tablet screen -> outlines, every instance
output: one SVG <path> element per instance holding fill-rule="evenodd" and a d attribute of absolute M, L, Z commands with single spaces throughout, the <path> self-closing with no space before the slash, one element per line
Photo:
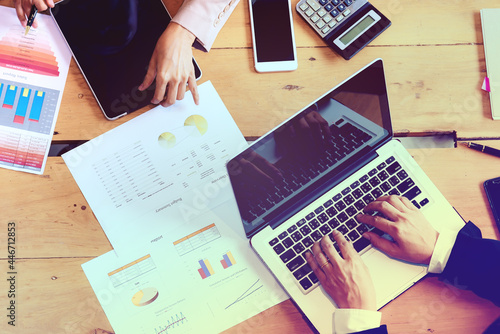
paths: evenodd
<path fill-rule="evenodd" d="M 70 47 L 75 58 L 102 110 L 108 119 L 114 119 L 139 109 L 149 104 L 154 94 L 154 84 L 144 92 L 137 90 L 146 75 L 148 65 L 157 41 L 170 21 L 170 17 L 161 0 L 62 0 L 52 9 L 51 13 Z M 199 70 L 194 61 L 197 79 L 200 75 Z"/>

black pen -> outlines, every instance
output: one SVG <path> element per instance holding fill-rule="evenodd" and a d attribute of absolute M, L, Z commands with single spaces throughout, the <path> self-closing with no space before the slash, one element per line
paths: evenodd
<path fill-rule="evenodd" d="M 472 149 L 498 157 L 500 157 L 500 150 L 483 145 L 475 144 L 477 143 L 468 142 L 467 146 Z"/>
<path fill-rule="evenodd" d="M 38 11 L 35 5 L 32 5 L 31 10 L 29 15 L 25 32 L 25 35 L 27 35 L 33 23 L 35 18 Z"/>

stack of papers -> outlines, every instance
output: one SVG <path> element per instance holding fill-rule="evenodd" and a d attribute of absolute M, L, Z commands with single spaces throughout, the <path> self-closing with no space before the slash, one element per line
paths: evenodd
<path fill-rule="evenodd" d="M 157 107 L 63 155 L 65 161 L 115 250 L 86 263 L 82 267 L 116 334 L 165 333 L 174 327 L 178 333 L 218 333 L 286 299 L 286 295 L 251 249 L 245 236 L 225 165 L 230 158 L 248 145 L 211 83 L 199 85 L 200 105 L 196 106 L 189 94 L 170 108 Z"/>

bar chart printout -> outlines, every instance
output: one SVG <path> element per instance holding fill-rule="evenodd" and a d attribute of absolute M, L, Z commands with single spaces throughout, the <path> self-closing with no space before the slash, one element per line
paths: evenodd
<path fill-rule="evenodd" d="M 205 279 L 213 275 L 214 273 L 213 267 L 211 266 L 210 262 L 206 259 L 201 259 L 203 260 L 199 260 L 198 262 L 201 267 L 201 268 L 198 269 L 198 271 L 202 279 Z"/>
<path fill-rule="evenodd" d="M 32 29 L 26 34 L 24 28 L 20 25 L 14 8 L 0 6 L 0 161 L 0 168 L 4 168 L 38 174 L 42 174 L 49 151 L 53 133 L 71 59 L 71 53 L 51 16 L 41 15 L 37 16 L 38 27 Z"/>
<path fill-rule="evenodd" d="M 51 129 L 55 118 L 57 102 L 59 98 L 59 91 L 26 84 L 20 84 L 12 81 L 0 79 L 0 166 L 14 167 L 18 169 L 29 171 L 41 172 L 44 160 L 50 141 Z"/>
<path fill-rule="evenodd" d="M 223 255 L 223 259 L 220 261 L 224 269 L 226 269 L 236 264 L 236 262 L 231 252 L 229 251 Z"/>

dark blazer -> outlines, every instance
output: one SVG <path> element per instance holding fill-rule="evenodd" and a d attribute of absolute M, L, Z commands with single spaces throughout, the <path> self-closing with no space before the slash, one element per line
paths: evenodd
<path fill-rule="evenodd" d="M 444 270 L 440 276 L 441 280 L 458 288 L 472 291 L 481 297 L 487 299 L 500 306 L 500 241 L 489 239 L 483 239 L 481 232 L 472 222 L 468 222 L 459 232 L 448 261 Z M 357 334 L 387 334 L 387 329 L 384 324 L 381 327 L 363 331 Z M 500 333 L 500 317 L 483 333 L 487 334 Z"/>

